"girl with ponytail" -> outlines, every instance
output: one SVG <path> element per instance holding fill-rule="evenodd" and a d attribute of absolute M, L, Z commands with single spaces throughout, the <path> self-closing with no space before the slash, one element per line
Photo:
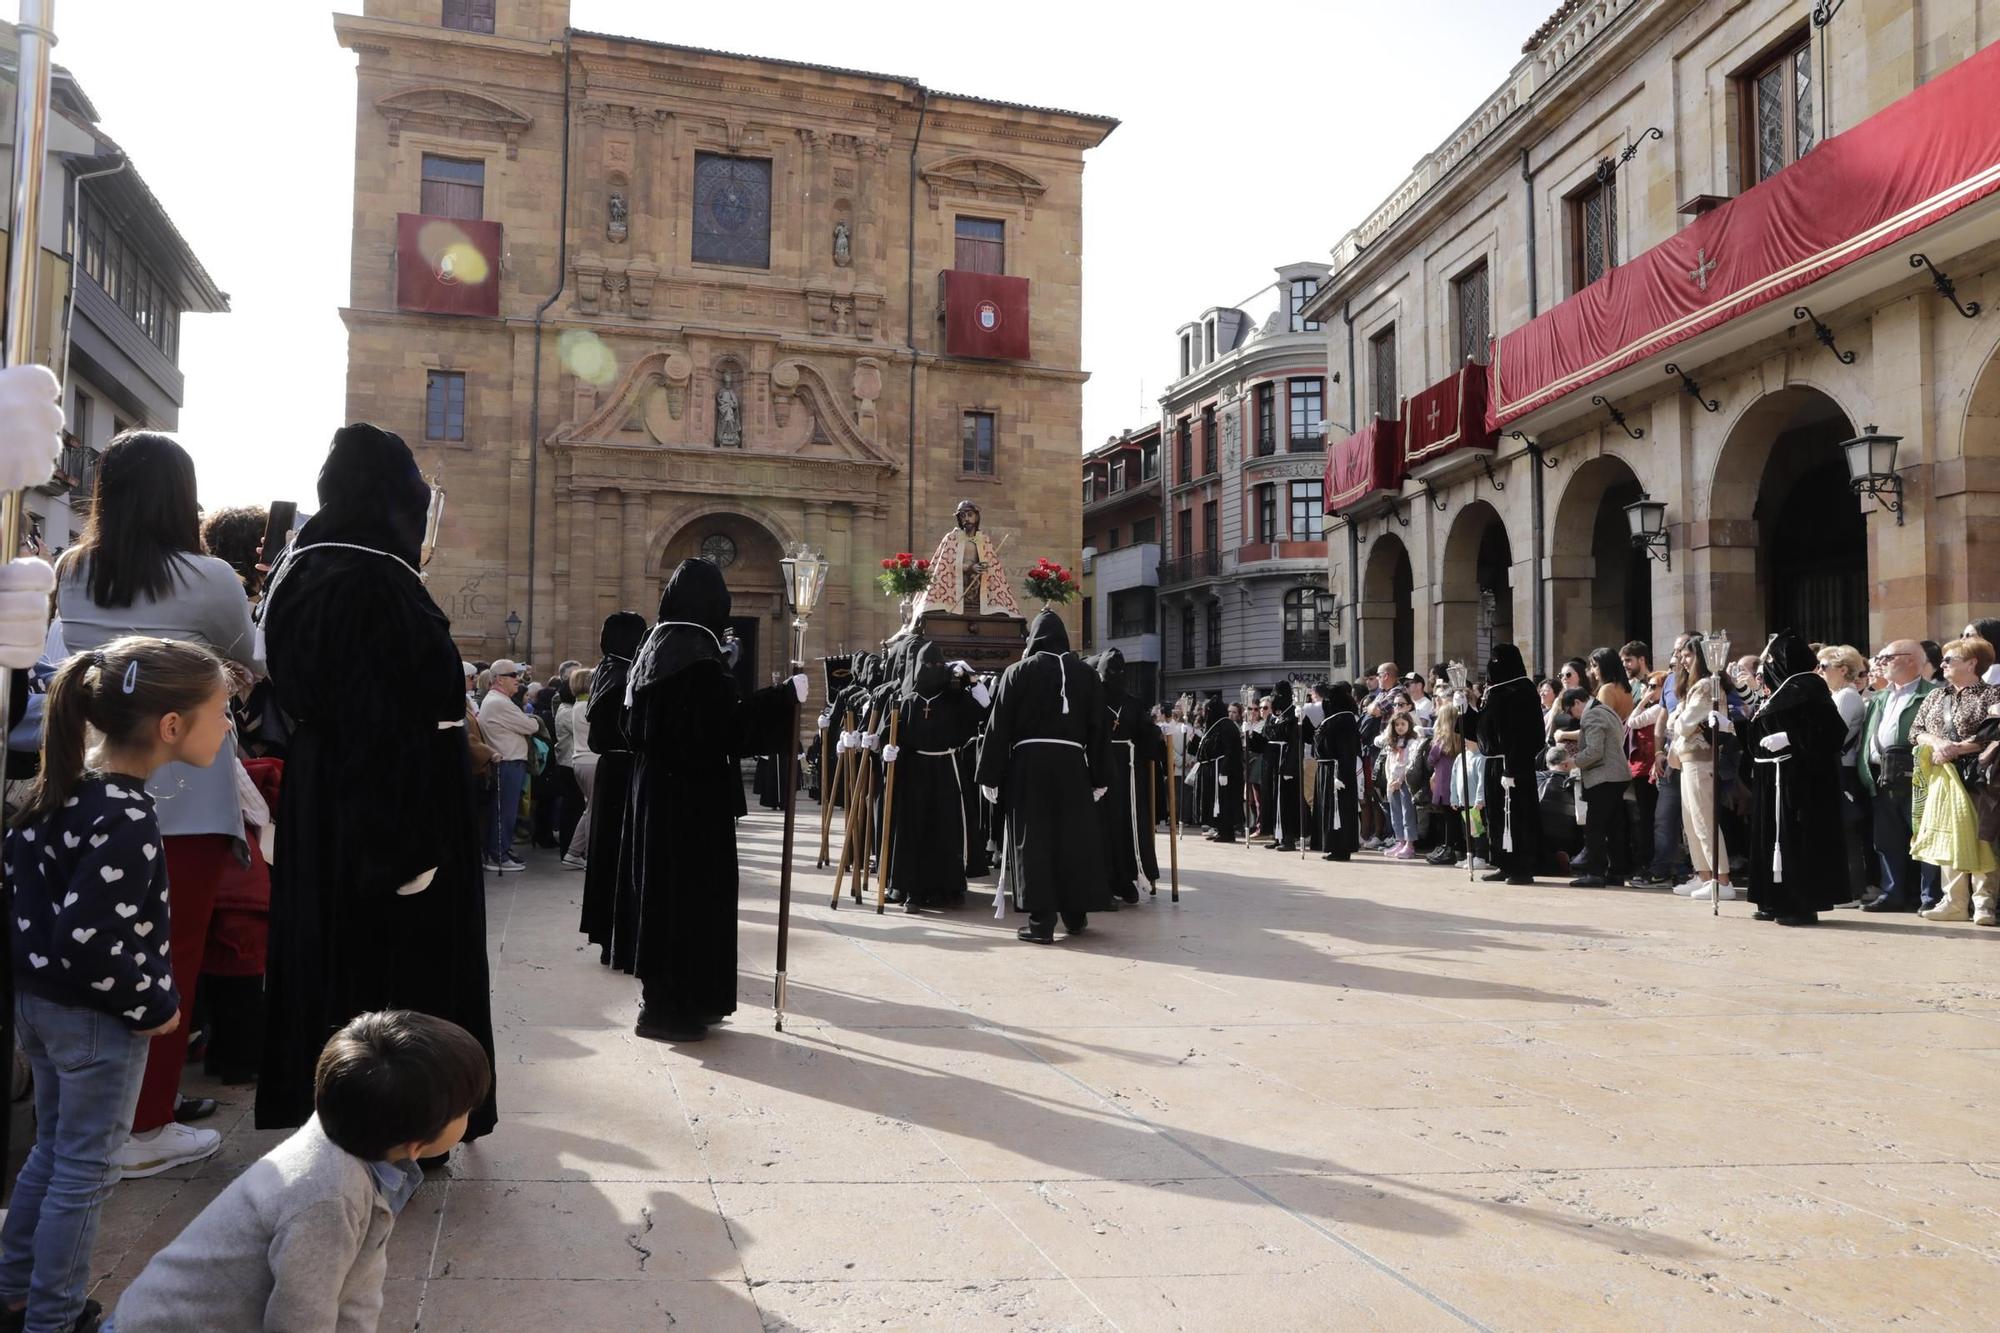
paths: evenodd
<path fill-rule="evenodd" d="M 120 1172 L 115 1160 L 130 1131 L 151 1038 L 173 1032 L 185 1020 L 168 950 L 170 925 L 166 857 L 147 779 L 171 761 L 203 768 L 213 763 L 230 730 L 229 687 L 220 659 L 196 644 L 129 636 L 69 659 L 55 675 L 47 697 L 41 770 L 33 790 L 5 836 L 6 872 L 14 901 L 8 922 L 18 1039 L 32 1066 L 38 1136 L 22 1167 L 0 1237 L 0 1303 L 35 1328 L 95 1327 L 84 1298 L 98 1210 Z"/>

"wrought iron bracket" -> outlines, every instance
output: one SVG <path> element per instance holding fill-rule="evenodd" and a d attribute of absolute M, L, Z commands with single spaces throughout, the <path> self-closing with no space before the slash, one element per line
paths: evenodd
<path fill-rule="evenodd" d="M 1833 331 L 1812 312 L 1808 306 L 1795 307 L 1794 320 L 1808 320 L 1812 322 L 1816 338 L 1833 353 L 1839 362 L 1850 365 L 1856 361 L 1857 354 L 1851 350 L 1844 352 L 1838 349 Z"/>
<path fill-rule="evenodd" d="M 1621 410 L 1614 404 L 1601 395 L 1592 395 L 1592 404 L 1605 407 L 1614 423 L 1626 433 L 1629 438 L 1636 440 L 1642 439 L 1645 433 L 1644 429 L 1630 426 Z"/>
<path fill-rule="evenodd" d="M 1904 526 L 1903 482 L 1900 474 L 1891 474 L 1883 477 L 1868 477 L 1850 480 L 1850 487 L 1858 496 L 1865 494 L 1874 498 L 1878 506 L 1895 514 L 1897 526 Z"/>
<path fill-rule="evenodd" d="M 1719 412 L 1719 401 L 1714 399 L 1704 399 L 1697 383 L 1675 363 L 1667 363 L 1665 369 L 1667 376 L 1678 376 L 1686 392 L 1709 413 Z"/>
<path fill-rule="evenodd" d="M 1814 27 L 1822 28 L 1828 25 L 1846 0 L 1818 0 L 1811 13 L 1811 22 Z"/>
<path fill-rule="evenodd" d="M 1494 470 L 1490 455 L 1482 454 L 1481 460 L 1486 478 L 1495 492 L 1503 492 L 1505 488 L 1504 482 L 1500 480 Z M 1474 485 L 1475 492 L 1477 483 L 1475 478 Z"/>
<path fill-rule="evenodd" d="M 1410 525 L 1410 519 L 1398 509 L 1399 500 L 1391 497 L 1386 511 L 1389 517 L 1393 518 L 1399 525 L 1407 529 Z"/>
<path fill-rule="evenodd" d="M 1426 480 L 1422 484 L 1427 501 L 1434 510 L 1441 513 L 1446 512 L 1447 502 L 1439 497 L 1430 481 Z"/>
<path fill-rule="evenodd" d="M 1961 303 L 1957 296 L 1953 280 L 1946 274 L 1938 270 L 1925 254 L 1920 252 L 1912 255 L 1909 262 L 1912 269 L 1927 268 L 1937 292 L 1951 303 L 1962 317 L 1972 320 L 1978 316 L 1982 308 L 1980 302 Z"/>
<path fill-rule="evenodd" d="M 1506 432 L 1507 436 L 1522 443 L 1538 466 L 1552 471 L 1559 465 L 1553 457 L 1546 454 L 1542 446 L 1519 430 Z"/>
<path fill-rule="evenodd" d="M 1664 136 L 1662 130 L 1656 127 L 1649 127 L 1624 147 L 1615 162 L 1609 157 L 1601 159 L 1596 169 L 1595 177 L 1599 184 L 1609 184 L 1618 171 L 1634 157 L 1643 143 L 1648 140 L 1661 140 Z"/>

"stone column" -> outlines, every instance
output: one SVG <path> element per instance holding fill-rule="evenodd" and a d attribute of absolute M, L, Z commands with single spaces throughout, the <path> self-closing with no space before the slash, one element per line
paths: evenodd
<path fill-rule="evenodd" d="M 585 185 L 578 195 L 579 214 L 571 219 L 572 232 L 583 244 L 583 249 L 598 250 L 601 244 L 605 199 L 604 178 L 602 168 L 604 130 L 609 108 L 603 102 L 587 101 L 579 104 L 577 111 L 583 125 L 583 140 L 579 173 Z"/>
<path fill-rule="evenodd" d="M 831 159 L 832 137 L 827 131 L 800 130 L 800 138 L 808 152 L 808 202 L 804 218 L 806 273 L 830 273 L 834 267 L 831 251 L 831 229 L 834 215 Z"/>
<path fill-rule="evenodd" d="M 559 648 L 571 656 L 578 656 L 577 647 L 593 644 L 597 637 L 592 622 L 596 605 L 597 488 L 589 486 L 574 488 L 565 507 L 570 513 L 568 541 L 569 576 L 559 582 L 565 613 L 557 622 L 564 627 Z"/>
<path fill-rule="evenodd" d="M 651 620 L 655 614 L 657 598 L 647 597 L 647 564 L 652 533 L 647 511 L 648 494 L 635 490 L 622 492 L 622 523 L 620 545 L 623 561 L 620 602 L 620 609 L 634 611 Z"/>
<path fill-rule="evenodd" d="M 864 254 L 870 261 L 864 270 L 873 275 L 875 254 L 872 248 L 876 242 L 878 219 L 875 189 L 879 164 L 885 150 L 879 141 L 863 140 L 857 144 L 857 185 L 852 216 L 851 248 L 854 267 L 862 270 Z"/>
<path fill-rule="evenodd" d="M 854 620 L 855 582 L 866 574 L 857 566 L 853 547 L 854 510 L 852 504 L 836 503 L 829 506 L 826 515 L 825 556 L 829 564 L 828 582 L 825 592 L 826 637 L 823 641 L 831 645 L 845 644 L 851 651 L 861 644 Z"/>

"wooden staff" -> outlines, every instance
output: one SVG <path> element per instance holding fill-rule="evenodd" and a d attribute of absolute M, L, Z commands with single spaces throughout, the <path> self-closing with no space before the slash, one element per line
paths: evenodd
<path fill-rule="evenodd" d="M 1155 772 L 1155 761 L 1149 760 L 1146 766 L 1147 799 L 1147 836 L 1149 840 L 1156 838 L 1157 820 L 1157 776 Z M 1149 880 L 1150 896 L 1157 897 L 1157 881 Z"/>
<path fill-rule="evenodd" d="M 821 740 L 820 761 L 822 796 L 820 849 L 816 868 L 825 868 L 830 862 L 830 838 L 832 809 L 835 798 L 836 784 L 845 775 L 846 755 L 843 751 L 834 762 L 828 741 L 835 733 L 827 728 L 819 732 Z M 842 735 L 846 732 L 845 722 L 851 720 L 851 709 L 843 718 Z"/>
<path fill-rule="evenodd" d="M 885 760 L 885 770 L 880 861 L 880 874 L 877 883 L 877 915 L 884 913 L 891 868 L 893 822 L 892 822 L 896 772 L 896 760 Z M 895 748 L 898 742 L 901 707 L 890 718 L 888 745 Z"/>
<path fill-rule="evenodd" d="M 862 902 L 864 885 L 873 853 L 874 814 L 873 806 L 876 778 L 875 768 L 864 745 L 857 753 L 857 777 L 859 809 L 856 819 L 856 831 L 853 841 L 851 895 L 856 904 Z M 874 720 L 872 711 L 863 728 L 864 740 Z"/>
<path fill-rule="evenodd" d="M 1179 765 L 1176 760 L 1174 737 L 1170 734 L 1163 737 L 1166 742 L 1169 774 L 1168 801 L 1170 825 L 1170 866 L 1171 900 L 1177 904 L 1179 898 L 1178 871 L 1178 846 L 1180 822 L 1178 807 L 1178 789 L 1180 785 Z"/>
<path fill-rule="evenodd" d="M 836 910 L 849 866 L 854 855 L 857 839 L 857 805 L 860 784 L 856 758 L 858 751 L 843 752 L 841 767 L 843 802 L 843 840 L 835 877 L 830 906 Z M 845 716 L 845 721 L 853 722 L 852 710 Z"/>

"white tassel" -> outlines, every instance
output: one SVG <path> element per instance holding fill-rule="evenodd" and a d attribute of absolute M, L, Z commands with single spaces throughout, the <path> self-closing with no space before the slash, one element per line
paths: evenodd
<path fill-rule="evenodd" d="M 1059 689 L 1063 714 L 1067 715 L 1070 711 L 1070 704 L 1067 696 L 1066 683 L 1067 676 L 1062 657 L 1058 656 L 1057 661 L 1059 676 Z"/>
<path fill-rule="evenodd" d="M 1782 834 L 1783 824 L 1782 774 L 1785 764 L 1780 760 L 1775 767 L 1773 843 L 1772 882 L 1780 884 L 1783 880 Z"/>
<path fill-rule="evenodd" d="M 1510 853 L 1514 850 L 1511 816 L 1511 788 L 1506 786 L 1503 779 L 1503 826 L 1502 851 Z"/>

